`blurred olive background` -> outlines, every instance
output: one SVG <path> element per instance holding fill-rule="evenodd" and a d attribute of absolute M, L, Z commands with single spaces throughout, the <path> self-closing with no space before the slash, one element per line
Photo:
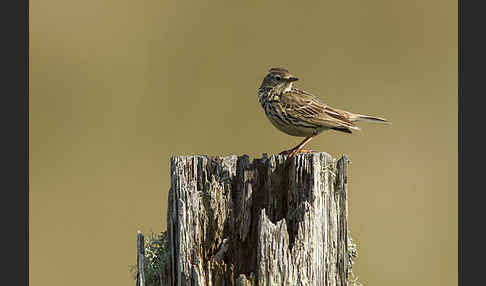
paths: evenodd
<path fill-rule="evenodd" d="M 270 66 L 284 66 L 301 79 L 296 85 L 315 94 L 333 107 L 388 118 L 394 124 L 390 126 L 362 122 L 362 131 L 351 135 L 334 132 L 324 133 L 310 143 L 309 148 L 330 153 L 336 157 L 347 154 L 352 161 L 349 171 L 349 219 L 351 233 L 360 251 L 353 271 L 365 285 L 457 285 L 457 1 L 422 0 L 408 1 L 389 0 L 311 1 L 114 1 L 30 0 L 30 285 L 134 285 L 128 267 L 136 263 L 136 231 L 145 233 L 165 231 L 170 156 L 175 155 L 206 154 L 211 155 L 248 154 L 252 157 L 276 153 L 296 145 L 301 139 L 280 133 L 267 120 L 257 100 L 257 89 Z"/>

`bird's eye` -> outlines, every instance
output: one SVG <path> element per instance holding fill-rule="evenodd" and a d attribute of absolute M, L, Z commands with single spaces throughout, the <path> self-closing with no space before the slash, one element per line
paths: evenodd
<path fill-rule="evenodd" d="M 277 75 L 275 77 L 276 80 L 281 80 L 281 76 Z"/>

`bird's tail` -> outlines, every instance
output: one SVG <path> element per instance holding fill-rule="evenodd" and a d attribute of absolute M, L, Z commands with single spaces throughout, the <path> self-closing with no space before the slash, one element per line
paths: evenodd
<path fill-rule="evenodd" d="M 387 119 L 379 117 L 369 116 L 367 115 L 357 114 L 357 120 L 361 120 L 375 122 L 387 124 L 391 124 Z"/>

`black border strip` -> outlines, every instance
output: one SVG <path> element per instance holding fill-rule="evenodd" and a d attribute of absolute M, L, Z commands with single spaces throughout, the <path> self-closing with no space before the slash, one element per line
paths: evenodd
<path fill-rule="evenodd" d="M 485 145 L 483 124 L 486 106 L 482 101 L 486 96 L 485 87 L 486 49 L 484 33 L 485 22 L 483 1 L 468 1 L 458 0 L 458 33 L 459 64 L 458 71 L 458 145 L 459 149 L 458 160 L 458 210 L 459 222 L 458 229 L 459 233 L 458 240 L 458 275 L 459 285 L 484 285 L 484 259 L 486 252 L 483 233 L 486 202 L 482 197 L 485 192 L 484 179 L 484 161 Z"/>
<path fill-rule="evenodd" d="M 2 219 L 2 237 L 4 241 L 2 245 L 2 254 L 4 262 L 1 281 L 1 285 L 29 285 L 29 205 L 29 106 L 28 102 L 29 94 L 29 76 L 28 72 L 29 64 L 29 0 L 20 0 L 18 1 L 1 1 L 0 6 L 1 48 L 2 62 L 0 67 L 2 77 L 0 81 L 2 89 L 0 108 L 1 127 L 1 137 L 2 156 L 0 161 L 2 166 L 1 183 L 0 215 Z"/>

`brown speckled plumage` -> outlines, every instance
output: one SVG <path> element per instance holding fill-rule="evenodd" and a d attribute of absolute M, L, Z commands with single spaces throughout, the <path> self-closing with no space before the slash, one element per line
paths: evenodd
<path fill-rule="evenodd" d="M 259 101 L 271 123 L 279 130 L 289 135 L 301 137 L 307 137 L 304 141 L 293 149 L 283 152 L 292 156 L 299 151 L 315 136 L 326 130 L 335 130 L 351 134 L 353 130 L 361 130 L 353 123 L 359 120 L 366 120 L 380 122 L 388 122 L 383 118 L 357 114 L 330 107 L 314 96 L 302 90 L 293 87 L 293 83 L 299 79 L 292 76 L 288 70 L 283 68 L 271 68 L 263 80 L 258 92 Z"/>

